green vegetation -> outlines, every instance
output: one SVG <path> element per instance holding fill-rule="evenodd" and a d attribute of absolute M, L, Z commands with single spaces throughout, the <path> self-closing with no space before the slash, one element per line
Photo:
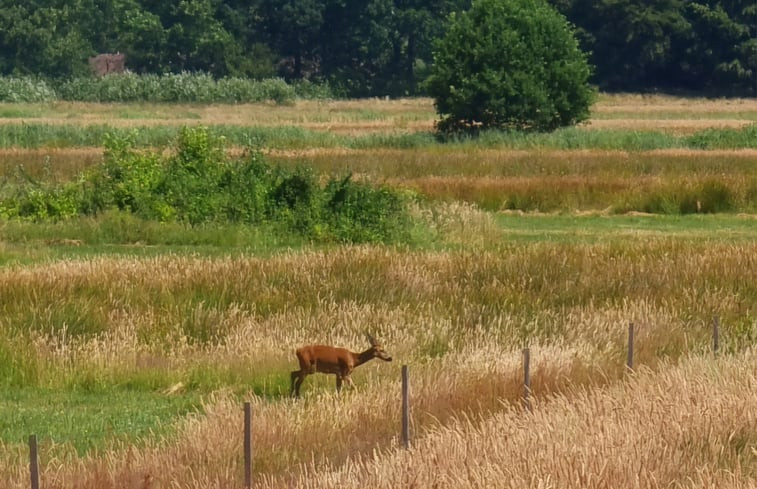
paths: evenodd
<path fill-rule="evenodd" d="M 422 93 L 423 82 L 433 67 L 433 43 L 444 35 L 449 14 L 460 14 L 471 8 L 471 0 L 416 0 L 409 2 L 374 0 L 352 3 L 341 0 L 293 0 L 285 4 L 272 0 L 172 0 L 158 3 L 146 0 L 97 0 L 71 4 L 55 0 L 38 0 L 28 3 L 0 0 L 0 74 L 64 79 L 91 74 L 87 59 L 98 53 L 124 53 L 126 68 L 139 74 L 206 73 L 215 78 L 232 77 L 258 79 L 280 76 L 288 80 L 327 81 L 339 94 L 351 96 L 404 96 Z M 661 89 L 726 95 L 754 93 L 757 88 L 755 5 L 750 1 L 699 0 L 694 2 L 678 0 L 647 2 L 639 0 L 549 0 L 550 5 L 560 10 L 576 28 L 581 47 L 596 68 L 592 82 L 605 90 L 650 91 Z"/>
<path fill-rule="evenodd" d="M 36 434 L 43 445 L 42 449 L 46 459 L 58 456 L 72 456 L 66 452 L 70 449 L 80 456 L 90 452 L 102 451 L 108 448 L 152 436 L 162 437 L 171 433 L 173 421 L 177 418 L 199 411 L 201 404 L 198 394 L 164 395 L 157 393 L 120 389 L 116 387 L 91 391 L 0 388 L 0 440 L 7 443 L 25 439 L 32 433 Z M 50 440 L 61 440 L 56 446 L 50 446 Z"/>
<path fill-rule="evenodd" d="M 216 125 L 207 128 L 215 136 L 224 138 L 231 144 L 243 146 L 254 140 L 269 148 L 277 149 L 326 148 L 344 147 L 358 149 L 381 148 L 426 148 L 443 145 L 458 145 L 463 148 L 468 147 L 519 149 L 598 149 L 634 151 L 675 148 L 710 149 L 757 148 L 755 134 L 757 123 L 734 129 L 706 129 L 690 135 L 675 135 L 655 130 L 624 130 L 565 128 L 548 133 L 526 133 L 515 131 L 483 131 L 475 138 L 458 135 L 440 140 L 429 132 L 401 133 L 383 133 L 351 136 L 293 126 L 285 127 L 267 127 Z M 90 125 L 84 126 L 37 123 L 0 124 L 0 147 L 44 148 L 62 148 L 99 146 L 107 133 L 120 138 L 131 137 L 136 147 L 167 146 L 177 137 L 181 127 L 168 125 L 122 128 L 105 125 Z"/>
<path fill-rule="evenodd" d="M 182 72 L 177 74 L 153 75 L 139 75 L 131 73 L 115 74 L 98 78 L 90 77 L 78 77 L 54 83 L 28 77 L 16 77 L 0 76 L 0 102 L 49 102 L 57 100 L 91 102 L 141 102 L 164 103 L 248 103 L 273 101 L 278 104 L 292 103 L 296 98 L 313 99 L 323 99 L 333 97 L 327 84 L 315 84 L 304 81 L 289 84 L 282 79 L 274 78 L 259 80 L 232 77 L 216 79 L 207 74 Z"/>
<path fill-rule="evenodd" d="M 573 125 L 587 119 L 594 94 L 588 83 L 590 69 L 585 56 L 580 50 L 566 19 L 543 0 L 474 0 L 471 10 L 452 17 L 445 35 L 437 45 L 427 88 L 441 117 L 437 127 L 443 132 L 467 132 L 488 128 L 548 130 Z"/>
<path fill-rule="evenodd" d="M 414 446 L 436 451 L 447 466 L 461 460 L 449 449 L 488 445 L 507 431 L 502 453 L 525 453 L 546 436 L 569 440 L 558 449 L 570 455 L 579 439 L 588 465 L 566 457 L 511 467 L 513 477 L 570 484 L 588 479 L 626 489 L 639 480 L 685 485 L 696 468 L 700 485 L 715 487 L 753 483 L 754 399 L 743 393 L 754 377 L 757 305 L 757 174 L 753 149 L 729 150 L 750 145 L 753 102 L 646 98 L 635 108 L 636 96 L 603 96 L 595 108 L 613 122 L 612 110 L 645 112 L 616 126 L 587 125 L 546 134 L 485 131 L 477 138 L 456 136 L 440 142 L 432 133 L 429 100 L 301 101 L 292 105 L 200 106 L 52 104 L 1 106 L 8 116 L 45 119 L 30 125 L 34 149 L 22 149 L 21 138 L 0 151 L 0 297 L 0 485 L 13 489 L 28 488 L 28 434 L 38 434 L 43 487 L 106 489 L 128 486 L 237 487 L 242 479 L 241 401 L 252 401 L 255 484 L 272 488 L 361 481 L 352 469 L 401 487 L 416 479 L 438 485 L 439 464 L 419 459 L 406 479 L 396 467 L 425 450 L 397 450 L 400 366 L 411 365 Z M 366 347 L 365 330 L 379 338 L 396 361 L 362 365 L 354 374 L 355 387 L 335 397 L 333 376 L 313 376 L 301 401 L 288 400 L 289 372 L 297 365 L 293 350 L 304 344 L 331 344 L 357 351 Z M 525 431 L 522 410 L 522 347 L 530 346 L 533 413 Z M 733 120 L 665 121 L 655 126 L 654 113 L 734 113 Z M 628 322 L 636 325 L 635 374 L 624 367 Z M 658 465 L 643 456 L 664 449 L 691 463 Z M 616 406 L 646 406 L 631 431 Z M 712 356 L 712 321 L 720 320 L 720 352 Z M 485 483 L 467 484 L 476 489 L 502 479 L 498 463 Z M 599 416 L 607 418 L 600 431 L 585 429 Z M 63 147 L 90 137 L 90 147 Z M 642 471 L 622 472 L 630 459 Z M 249 141 L 264 135 L 264 150 Z"/>
<path fill-rule="evenodd" d="M 259 151 L 250 148 L 241 161 L 227 159 L 222 139 L 212 135 L 204 128 L 183 128 L 178 135 L 175 154 L 164 156 L 157 152 L 140 152 L 135 150 L 132 139 L 106 136 L 104 163 L 77 176 L 73 181 L 59 184 L 28 179 L 16 183 L 0 197 L 0 216 L 43 221 L 72 218 L 83 215 L 94 215 L 113 209 L 132 213 L 144 219 L 160 221 L 177 221 L 193 225 L 211 222 L 227 222 L 254 225 L 276 223 L 287 229 L 317 240 L 333 240 L 343 242 L 390 242 L 400 240 L 409 228 L 403 196 L 387 187 L 379 188 L 353 180 L 351 176 L 333 177 L 323 185 L 312 171 L 304 167 L 290 170 L 268 164 Z"/>

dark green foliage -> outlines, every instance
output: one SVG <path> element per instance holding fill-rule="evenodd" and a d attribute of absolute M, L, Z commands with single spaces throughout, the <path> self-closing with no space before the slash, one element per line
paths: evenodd
<path fill-rule="evenodd" d="M 388 188 L 376 189 L 364 183 L 353 182 L 350 175 L 341 180 L 332 180 L 326 188 L 327 208 L 329 212 L 329 222 L 334 233 L 340 240 L 348 242 L 374 242 L 381 241 L 387 238 L 391 241 L 398 240 L 403 236 L 409 224 L 407 216 L 404 212 L 405 203 L 401 196 Z"/>
<path fill-rule="evenodd" d="M 83 0 L 75 2 L 60 0 L 0 0 L 0 75 L 30 75 L 60 80 L 90 74 L 87 58 L 98 53 L 125 53 L 127 68 L 135 73 L 161 75 L 203 71 L 215 78 L 248 78 L 258 80 L 279 75 L 289 80 L 329 81 L 340 94 L 351 96 L 403 96 L 423 93 L 421 82 L 431 69 L 433 41 L 444 35 L 448 14 L 470 8 L 471 0 L 199 0 Z M 730 95 L 757 93 L 757 3 L 751 0 L 547 0 L 575 25 L 581 46 L 597 69 L 592 81 L 605 90 L 691 90 Z"/>
<path fill-rule="evenodd" d="M 274 224 L 312 239 L 351 242 L 388 242 L 403 239 L 409 227 L 404 198 L 394 191 L 346 179 L 331 179 L 321 186 L 319 176 L 306 167 L 292 171 L 267 163 L 259 151 L 251 147 L 241 159 L 228 159 L 223 140 L 201 127 L 181 129 L 173 152 L 168 157 L 158 152 L 135 150 L 133 135 L 126 137 L 106 136 L 104 161 L 72 181 L 61 184 L 24 178 L 0 194 L 0 217 L 45 221 L 100 214 L 115 210 L 133 214 L 143 219 L 167 222 L 176 221 L 192 225 L 207 223 L 237 223 L 249 225 Z"/>
<path fill-rule="evenodd" d="M 444 132 L 470 131 L 482 128 L 503 128 L 548 130 L 571 125 L 588 118 L 594 93 L 588 82 L 590 71 L 585 55 L 580 51 L 568 22 L 543 0 L 476 0 L 469 11 L 451 17 L 447 32 L 437 45 L 427 88 L 442 118 L 438 127 Z"/>
<path fill-rule="evenodd" d="M 683 90 L 728 95 L 757 93 L 757 4 L 752 0 L 654 0 L 650 1 L 630 0 L 551 0 L 576 26 L 583 49 L 591 53 L 591 60 L 597 67 L 595 80 L 604 90 Z"/>

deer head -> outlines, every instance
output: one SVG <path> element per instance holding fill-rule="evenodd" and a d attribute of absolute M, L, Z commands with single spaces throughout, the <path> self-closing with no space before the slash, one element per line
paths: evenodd
<path fill-rule="evenodd" d="M 385 361 L 392 361 L 392 357 L 387 354 L 383 349 L 376 339 L 372 335 L 365 333 L 368 340 L 372 348 L 371 349 L 375 358 L 379 358 Z"/>

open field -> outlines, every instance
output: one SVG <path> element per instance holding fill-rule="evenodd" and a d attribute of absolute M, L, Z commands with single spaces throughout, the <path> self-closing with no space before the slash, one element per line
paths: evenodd
<path fill-rule="evenodd" d="M 710 150 L 679 146 L 644 149 L 548 146 L 544 135 L 518 146 L 495 139 L 440 144 L 424 134 L 434 123 L 429 99 L 390 101 L 298 102 L 292 106 L 177 106 L 68 104 L 0 106 L 3 125 L 45 124 L 73 131 L 90 124 L 163 129 L 184 124 L 305 129 L 341 139 L 311 146 L 296 138 L 263 149 L 269 160 L 289 166 L 306 165 L 328 174 L 352 173 L 369 181 L 407 189 L 414 221 L 411 240 L 393 245 L 336 245 L 239 225 L 215 223 L 193 227 L 144 221 L 119 213 L 54 222 L 0 221 L 0 488 L 28 488 L 27 435 L 39 435 L 42 488 L 223 488 L 243 486 L 242 401 L 253 402 L 254 487 L 530 487 L 535 488 L 756 487 L 757 476 L 757 152 L 747 146 Z M 756 100 L 689 100 L 663 96 L 602 95 L 590 123 L 576 130 L 590 140 L 600 133 L 626 139 L 645 131 L 669 142 L 708 128 L 747 126 L 757 120 Z M 301 401 L 289 399 L 289 372 L 296 368 L 295 347 L 312 342 L 366 349 L 366 330 L 380 339 L 395 361 L 367 363 L 353 374 L 357 387 L 335 395 L 332 376 L 308 376 Z M 18 173 L 43 181 L 66 181 L 101 161 L 100 146 L 52 144 L 26 148 L 11 144 L 0 151 L 0 193 Z M 400 365 L 410 365 L 413 447 L 407 452 L 399 444 Z M 523 412 L 521 348 L 530 346 L 534 412 Z M 625 368 L 627 323 L 636 324 L 635 372 Z M 399 148 L 393 135 L 418 133 L 429 142 Z M 711 353 L 713 316 L 721 322 L 719 355 Z M 371 146 L 359 146 L 360 138 L 375 138 Z"/>

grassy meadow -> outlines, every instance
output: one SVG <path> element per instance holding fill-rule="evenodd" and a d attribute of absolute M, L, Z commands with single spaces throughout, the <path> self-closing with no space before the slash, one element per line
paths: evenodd
<path fill-rule="evenodd" d="M 243 486 L 242 401 L 253 403 L 254 487 L 531 487 L 535 488 L 756 487 L 757 475 L 757 100 L 714 100 L 632 95 L 601 95 L 588 124 L 550 134 L 484 134 L 478 139 L 440 141 L 433 135 L 434 111 L 430 100 L 298 101 L 292 104 L 196 105 L 55 103 L 0 105 L 0 197 L 19 181 L 66 182 L 103 161 L 102 133 L 133 130 L 140 145 L 170 152 L 171 138 L 182 125 L 204 125 L 227 139 L 234 154 L 249 140 L 257 140 L 269 161 L 293 168 L 308 166 L 325 175 L 351 174 L 362 180 L 399 189 L 407 196 L 413 225 L 406 241 L 388 245 L 349 245 L 321 242 L 272 228 L 219 223 L 196 225 L 146 221 L 119 211 L 60 221 L 0 220 L 0 487 L 28 488 L 28 435 L 39 435 L 42 488 L 226 488 Z M 332 376 L 308 376 L 300 401 L 289 398 L 289 373 L 297 368 L 294 348 L 307 343 L 335 344 L 359 351 L 368 347 L 365 331 L 377 337 L 395 361 L 369 363 L 355 370 L 355 386 L 336 395 Z M 412 449 L 400 448 L 400 368 L 410 365 Z M 533 412 L 522 410 L 522 348 L 531 347 Z M 636 325 L 635 371 L 625 367 L 628 322 Z M 720 351 L 713 355 L 711 330 L 714 315 L 720 320 Z"/>

